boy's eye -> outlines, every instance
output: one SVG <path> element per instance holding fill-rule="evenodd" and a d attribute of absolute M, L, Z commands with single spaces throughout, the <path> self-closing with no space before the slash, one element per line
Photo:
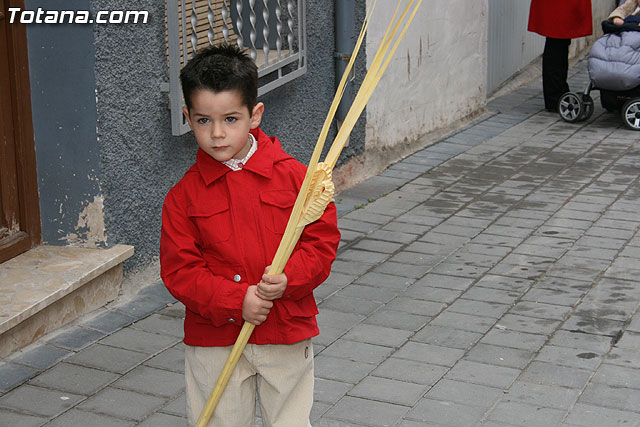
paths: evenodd
<path fill-rule="evenodd" d="M 237 119 L 238 118 L 232 117 L 227 117 L 225 120 L 230 123 L 234 123 Z"/>
<path fill-rule="evenodd" d="M 204 124 L 209 123 L 209 119 L 207 118 L 201 118 L 196 121 L 200 124 Z"/>

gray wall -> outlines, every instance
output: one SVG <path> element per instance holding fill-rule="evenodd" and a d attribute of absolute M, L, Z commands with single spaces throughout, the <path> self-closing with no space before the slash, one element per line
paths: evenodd
<path fill-rule="evenodd" d="M 96 137 L 96 115 L 94 67 L 95 61 L 91 25 L 78 25 L 32 24 L 27 26 L 27 30 L 32 109 L 37 165 L 43 243 L 64 244 L 76 242 L 83 239 L 89 231 L 87 226 L 82 224 L 82 214 L 100 193 L 99 183 L 100 171 L 98 157 L 99 149 Z M 40 7 L 46 10 L 88 10 L 89 0 L 48 1 L 43 0 L 27 0 L 25 9 L 34 10 Z"/>
<path fill-rule="evenodd" d="M 488 50 L 487 93 L 491 94 L 504 82 L 527 65 L 542 53 L 545 39 L 527 30 L 528 24 L 530 1 L 496 0 L 489 0 L 488 5 L 489 16 L 488 37 Z"/>
<path fill-rule="evenodd" d="M 195 159 L 197 145 L 191 133 L 178 137 L 171 136 L 167 93 L 160 92 L 160 84 L 168 81 L 163 1 L 144 0 L 126 7 L 130 10 L 149 10 L 149 22 L 145 24 L 63 25 L 28 25 L 29 51 L 33 111 L 44 244 L 112 245 L 122 243 L 135 246 L 135 256 L 127 261 L 125 268 L 130 271 L 142 268 L 158 255 L 162 203 L 167 192 L 182 176 Z M 268 134 L 278 136 L 287 152 L 306 164 L 311 154 L 334 93 L 334 62 L 333 2 L 309 0 L 307 4 L 308 73 L 262 97 L 266 107 L 262 128 Z M 27 2 L 26 9 L 64 10 L 121 10 L 123 3 L 115 0 L 33 0 Z M 364 152 L 364 119 L 353 130 L 351 143 L 345 150 L 342 159 Z M 366 59 L 364 53 L 358 64 L 357 79 L 361 81 Z M 358 20 L 364 17 L 365 0 L 357 0 Z M 98 231 L 102 239 L 89 238 Z M 328 141 L 335 136 L 335 124 Z"/>
<path fill-rule="evenodd" d="M 171 136 L 167 95 L 159 91 L 159 83 L 168 81 L 164 26 L 164 2 L 146 0 L 135 3 L 135 9 L 150 11 L 150 23 L 133 25 L 103 25 L 94 27 L 95 40 L 98 125 L 106 226 L 109 244 L 125 243 L 135 245 L 136 255 L 126 264 L 129 270 L 142 267 L 158 254 L 162 202 L 169 188 L 177 182 L 195 159 L 197 146 L 191 133 L 180 137 Z M 311 0 L 307 2 L 308 73 L 262 97 L 266 107 L 262 128 L 268 134 L 278 136 L 286 151 L 304 163 L 308 162 L 334 93 L 333 49 L 334 43 L 332 1 Z M 345 151 L 345 158 L 364 150 L 364 125 L 362 120 L 354 130 L 350 146 Z M 92 10 L 117 9 L 122 3 L 112 0 L 94 0 Z M 360 71 L 364 70 L 364 57 L 360 64 Z M 364 14 L 363 0 L 359 3 Z"/>
<path fill-rule="evenodd" d="M 135 246 L 135 255 L 126 264 L 127 269 L 142 266 L 158 253 L 162 201 L 167 191 L 182 175 L 193 161 L 196 146 L 190 135 L 171 137 L 167 94 L 160 92 L 160 83 L 168 80 L 164 22 L 164 2 L 147 0 L 130 4 L 129 9 L 150 11 L 148 24 L 94 25 L 96 65 L 97 130 L 100 148 L 101 179 L 104 196 L 105 222 L 109 244 L 124 243 Z M 92 1 L 92 11 L 122 9 L 122 2 L 109 0 Z"/>

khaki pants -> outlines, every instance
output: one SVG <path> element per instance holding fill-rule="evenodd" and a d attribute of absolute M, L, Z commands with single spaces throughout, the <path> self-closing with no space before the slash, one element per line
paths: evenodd
<path fill-rule="evenodd" d="M 263 427 L 310 427 L 309 417 L 313 401 L 314 375 L 313 349 L 311 339 L 290 345 L 262 345 L 248 344 L 239 361 L 208 425 L 214 427 L 254 427 L 256 410 L 255 403 L 256 391 L 259 398 Z M 199 347 L 187 346 L 185 353 L 185 367 L 187 410 L 189 426 L 195 425 L 233 347 Z"/>

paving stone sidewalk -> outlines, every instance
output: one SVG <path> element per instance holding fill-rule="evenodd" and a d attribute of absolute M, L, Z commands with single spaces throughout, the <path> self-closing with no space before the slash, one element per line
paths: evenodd
<path fill-rule="evenodd" d="M 489 103 L 488 115 L 337 196 L 343 240 L 329 280 L 317 289 L 321 335 L 315 339 L 316 389 L 312 423 L 314 427 L 371 426 L 640 426 L 640 234 L 640 133 L 626 130 L 618 116 L 603 111 L 596 97 L 595 115 L 587 122 L 569 125 L 543 109 L 540 80 Z M 186 426 L 181 319 L 184 309 L 157 283 L 143 289 L 137 298 L 83 319 L 0 363 L 0 426 Z M 571 88 L 582 91 L 588 78 L 584 61 L 571 70 Z"/>

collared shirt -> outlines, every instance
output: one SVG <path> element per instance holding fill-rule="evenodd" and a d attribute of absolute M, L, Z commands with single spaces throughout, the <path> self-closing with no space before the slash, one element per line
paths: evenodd
<path fill-rule="evenodd" d="M 251 146 L 249 151 L 243 159 L 237 159 L 233 158 L 229 160 L 221 163 L 227 166 L 234 171 L 241 170 L 254 153 L 257 151 L 257 141 L 253 135 L 249 133 L 249 138 Z"/>

